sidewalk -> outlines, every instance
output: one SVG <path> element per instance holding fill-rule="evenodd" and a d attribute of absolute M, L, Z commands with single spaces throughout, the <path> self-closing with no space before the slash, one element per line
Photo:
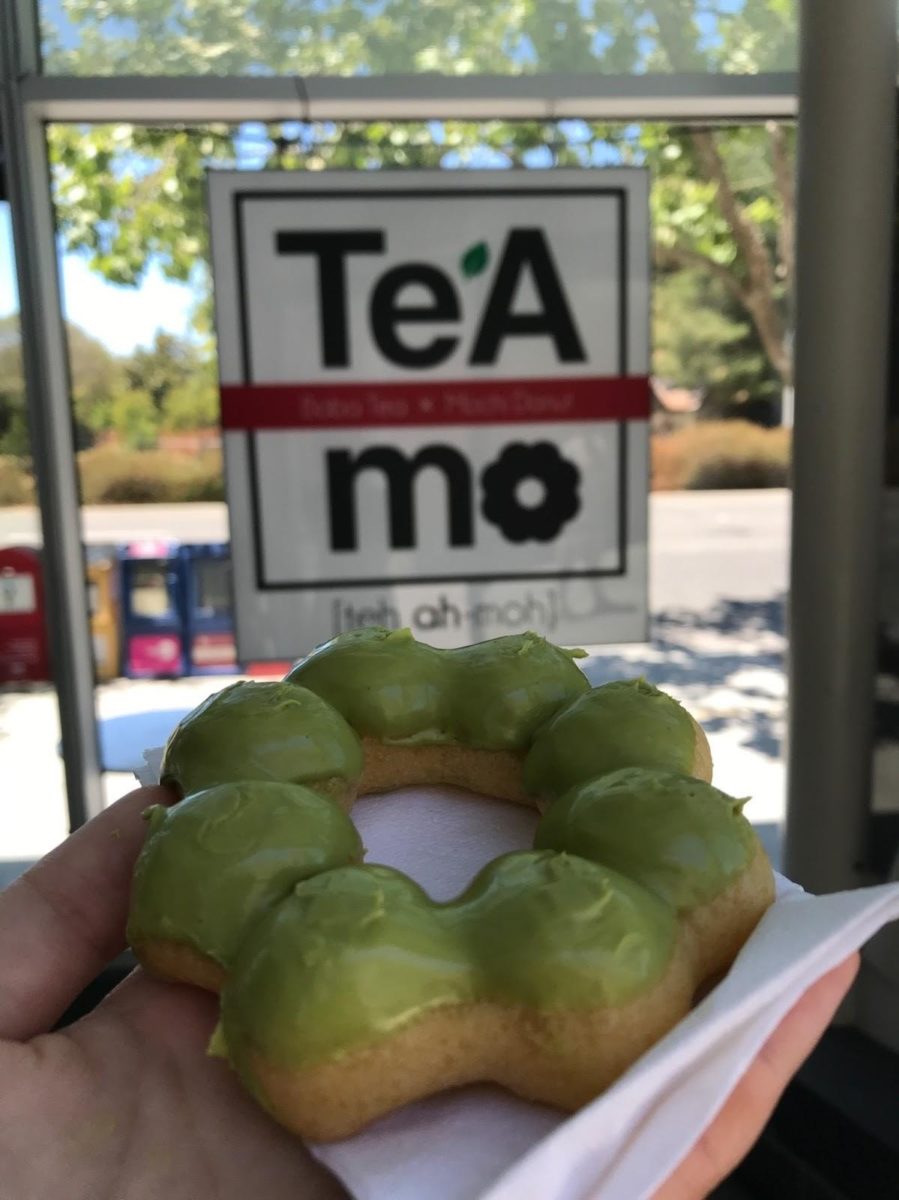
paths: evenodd
<path fill-rule="evenodd" d="M 784 596 L 762 601 L 728 601 L 705 613 L 668 611 L 659 613 L 653 621 L 652 642 L 647 646 L 597 648 L 595 656 L 585 662 L 585 670 L 593 683 L 640 674 L 681 701 L 705 729 L 712 750 L 715 785 L 732 795 L 751 798 L 743 811 L 756 826 L 775 865 L 780 861 L 780 828 L 785 813 L 786 789 L 783 753 L 786 723 L 786 701 Z"/>

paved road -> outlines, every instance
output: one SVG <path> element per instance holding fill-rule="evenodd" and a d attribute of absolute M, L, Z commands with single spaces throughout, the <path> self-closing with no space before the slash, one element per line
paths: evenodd
<path fill-rule="evenodd" d="M 790 526 L 790 493 L 785 490 L 756 491 L 658 493 L 650 498 L 650 599 L 653 612 L 672 609 L 703 611 L 720 598 L 761 600 L 786 593 L 788 582 Z"/>
<path fill-rule="evenodd" d="M 219 503 L 161 505 L 158 504 L 82 507 L 83 527 L 86 541 L 93 545 L 120 543 L 139 538 L 169 538 L 198 541 L 219 541 L 228 539 L 228 522 L 226 505 Z M 0 509 L 0 544 L 40 544 L 39 518 L 35 509 L 18 507 Z"/>
<path fill-rule="evenodd" d="M 789 533 L 789 492 L 784 490 L 658 493 L 650 499 L 650 598 L 653 612 L 680 610 L 703 612 L 720 599 L 761 600 L 785 593 L 787 585 Z M 83 509 L 85 536 L 89 544 L 121 543 L 136 538 L 172 538 L 197 541 L 226 541 L 228 534 L 227 510 L 224 504 L 194 504 L 87 507 Z M 35 510 L 21 508 L 0 510 L 0 544 L 39 542 L 39 524 Z"/>

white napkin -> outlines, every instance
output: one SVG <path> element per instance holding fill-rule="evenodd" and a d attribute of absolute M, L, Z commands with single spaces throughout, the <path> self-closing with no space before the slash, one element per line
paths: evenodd
<path fill-rule="evenodd" d="M 528 1200 L 641 1200 L 652 1195 L 706 1128 L 769 1035 L 803 992 L 889 921 L 899 918 L 899 883 L 814 898 L 778 876 L 778 897 L 725 979 L 703 1002 L 599 1099 L 572 1117 L 518 1099 L 493 1086 L 467 1087 L 413 1104 L 344 1142 L 311 1147 L 357 1200 Z M 537 815 L 517 806 L 439 789 L 411 789 L 359 801 L 353 815 L 367 848 L 366 861 L 386 863 L 410 874 L 436 899 L 448 899 L 462 890 L 479 867 L 500 853 L 530 847 Z M 146 752 L 147 768 L 137 773 L 142 784 L 157 781 L 160 751 Z"/>

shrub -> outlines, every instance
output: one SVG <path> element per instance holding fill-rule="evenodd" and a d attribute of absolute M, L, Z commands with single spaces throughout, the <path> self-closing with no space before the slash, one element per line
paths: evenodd
<path fill-rule="evenodd" d="M 789 487 L 791 439 L 789 430 L 781 428 L 767 429 L 741 420 L 699 422 L 672 433 L 656 435 L 651 438 L 652 490 Z"/>
<path fill-rule="evenodd" d="M 185 480 L 181 499 L 185 502 L 224 501 L 224 486 L 222 456 L 219 450 L 205 452 L 193 461 L 193 471 L 190 477 Z"/>
<path fill-rule="evenodd" d="M 219 500 L 224 498 L 221 451 L 209 451 L 197 456 L 172 455 L 157 450 L 133 451 L 110 445 L 87 450 L 78 456 L 82 498 L 85 504 L 173 503 L 205 500 Z"/>
<path fill-rule="evenodd" d="M 33 504 L 35 500 L 34 480 L 27 461 L 19 458 L 0 456 L 0 506 L 7 506 Z"/>

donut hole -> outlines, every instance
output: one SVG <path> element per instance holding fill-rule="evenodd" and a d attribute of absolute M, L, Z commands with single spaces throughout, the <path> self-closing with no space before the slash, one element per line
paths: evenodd
<path fill-rule="evenodd" d="M 462 893 L 481 868 L 500 855 L 513 851 L 531 849 L 539 816 L 535 810 L 503 800 L 440 786 L 406 788 L 358 799 L 352 814 L 366 849 L 365 862 L 391 866 L 410 876 L 436 901 L 447 901 Z"/>

